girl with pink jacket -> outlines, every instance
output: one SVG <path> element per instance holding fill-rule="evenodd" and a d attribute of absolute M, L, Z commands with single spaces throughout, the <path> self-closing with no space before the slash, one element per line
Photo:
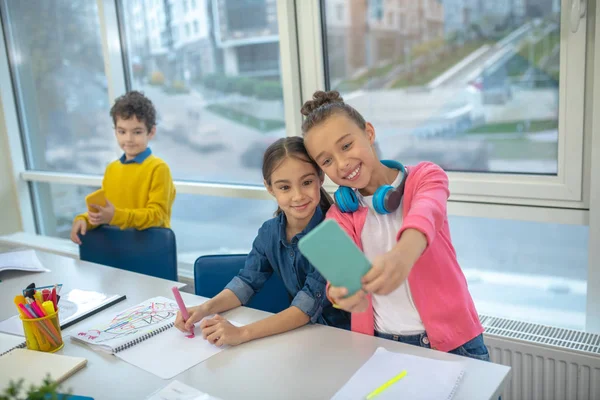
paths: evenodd
<path fill-rule="evenodd" d="M 483 329 L 455 253 L 450 234 L 446 207 L 449 194 L 447 174 L 434 163 L 425 162 L 405 167 L 397 161 L 379 160 L 374 147 L 376 129 L 334 91 L 326 92 L 318 91 L 303 105 L 302 112 L 306 117 L 302 127 L 307 150 L 327 176 L 340 187 L 335 194 L 336 206 L 330 208 L 326 217 L 336 220 L 371 261 L 373 267 L 363 278 L 363 290 L 349 297 L 344 287 L 327 286 L 327 297 L 338 307 L 352 313 L 351 326 L 353 331 L 483 360 L 489 360 L 489 354 L 483 340 Z"/>

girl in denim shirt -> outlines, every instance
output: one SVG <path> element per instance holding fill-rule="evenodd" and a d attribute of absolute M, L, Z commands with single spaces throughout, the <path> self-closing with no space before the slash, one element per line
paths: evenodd
<path fill-rule="evenodd" d="M 191 331 L 193 324 L 212 314 L 216 314 L 212 319 L 204 319 L 200 325 L 203 337 L 217 346 L 228 345 L 237 345 L 248 341 L 289 331 L 309 323 L 320 323 L 348 329 L 350 324 L 349 313 L 333 308 L 325 293 L 326 281 L 320 274 L 299 252 L 297 244 L 302 237 L 321 222 L 332 203 L 331 199 L 322 187 L 324 175 L 307 153 L 302 138 L 298 137 L 281 138 L 271 145 L 264 154 L 262 170 L 265 188 L 277 199 L 278 207 L 275 217 L 265 222 L 259 230 L 244 267 L 218 295 L 201 305 L 189 308 L 190 317 L 185 323 L 179 312 L 174 325 L 183 332 Z M 292 300 L 290 307 L 279 313 L 246 326 L 236 327 L 218 314 L 248 303 L 254 294 L 259 291 L 274 271 L 281 277 Z"/>

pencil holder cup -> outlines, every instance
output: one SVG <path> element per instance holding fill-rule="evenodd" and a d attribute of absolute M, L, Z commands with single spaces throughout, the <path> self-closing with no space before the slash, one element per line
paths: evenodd
<path fill-rule="evenodd" d="M 44 317 L 33 319 L 25 318 L 21 315 L 20 317 L 22 321 L 26 340 L 26 347 L 31 350 L 47 352 L 55 352 L 61 349 L 64 345 L 58 315 L 58 311 L 55 312 Z"/>

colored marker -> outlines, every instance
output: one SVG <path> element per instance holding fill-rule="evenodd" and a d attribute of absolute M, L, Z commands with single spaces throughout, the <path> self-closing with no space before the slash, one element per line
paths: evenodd
<path fill-rule="evenodd" d="M 57 297 L 57 285 L 54 285 L 54 286 L 51 293 L 51 300 L 54 306 L 55 311 L 58 311 L 58 305 L 57 307 L 58 302 Z"/>
<path fill-rule="evenodd" d="M 51 334 L 47 331 L 43 331 L 39 329 L 35 329 L 38 327 L 31 325 L 31 331 L 34 335 L 37 340 L 39 347 L 42 351 L 48 351 L 51 347 L 51 342 L 55 347 L 56 343 L 52 339 Z M 36 319 L 35 313 L 31 309 L 30 305 L 19 304 L 19 307 L 25 314 L 29 319 Z"/>
<path fill-rule="evenodd" d="M 174 296 L 182 315 L 184 322 L 188 320 L 189 319 L 189 315 L 180 293 L 177 287 L 173 286 L 172 289 Z M 191 338 L 195 338 L 194 327 L 192 324 L 191 333 L 186 337 Z"/>

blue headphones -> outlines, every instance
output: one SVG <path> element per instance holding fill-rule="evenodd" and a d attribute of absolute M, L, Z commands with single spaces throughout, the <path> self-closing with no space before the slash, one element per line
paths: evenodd
<path fill-rule="evenodd" d="M 391 160 L 381 160 L 382 164 L 390 168 L 398 169 L 403 175 L 400 185 L 396 188 L 390 185 L 383 185 L 376 190 L 373 196 L 373 206 L 376 212 L 380 214 L 387 214 L 393 212 L 399 207 L 404 191 L 405 182 L 407 177 L 407 172 L 404 166 L 399 162 Z M 341 212 L 345 213 L 349 213 L 357 211 L 359 206 L 358 199 L 353 189 L 345 186 L 341 186 L 335 191 L 334 198 L 336 203 Z"/>

